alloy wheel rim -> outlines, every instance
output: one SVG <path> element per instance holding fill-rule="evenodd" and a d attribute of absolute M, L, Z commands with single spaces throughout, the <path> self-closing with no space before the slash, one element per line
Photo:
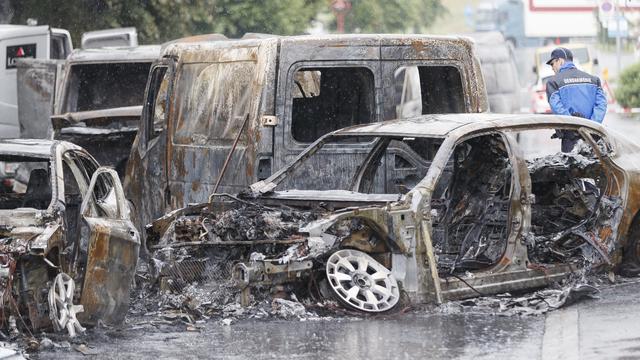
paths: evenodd
<path fill-rule="evenodd" d="M 336 296 L 345 304 L 354 309 L 366 312 L 384 312 L 394 307 L 399 302 L 399 290 L 397 282 L 391 271 L 364 252 L 350 249 L 344 249 L 335 252 L 329 257 L 326 267 L 326 273 L 329 284 Z"/>

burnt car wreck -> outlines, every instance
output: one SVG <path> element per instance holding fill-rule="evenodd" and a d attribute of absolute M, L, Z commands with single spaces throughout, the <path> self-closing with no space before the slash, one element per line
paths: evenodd
<path fill-rule="evenodd" d="M 176 293 L 188 286 L 210 282 L 233 284 L 239 300 L 246 305 L 255 300 L 255 290 L 265 291 L 276 297 L 289 296 L 294 299 L 323 297 L 335 299 L 348 309 L 372 313 L 389 311 L 404 302 L 438 304 L 445 301 L 545 287 L 571 275 L 600 270 L 634 273 L 638 266 L 637 235 L 639 202 L 637 169 L 628 157 L 638 153 L 639 148 L 607 132 L 600 125 L 571 117 L 481 114 L 429 115 L 351 127 L 322 136 L 285 167 L 239 195 L 213 194 L 207 203 L 186 207 L 165 215 L 147 227 L 147 245 L 154 282 L 163 290 Z M 559 140 L 550 139 L 556 128 L 572 132 L 581 138 L 579 145 L 572 153 L 561 153 Z"/>
<path fill-rule="evenodd" d="M 8 329 L 13 333 L 23 331 L 30 334 L 52 328 L 57 331 L 66 331 L 72 336 L 84 330 L 83 325 L 92 325 L 102 321 L 107 324 L 118 324 L 125 318 L 129 305 L 129 288 L 137 261 L 140 243 L 138 234 L 129 218 L 129 209 L 116 171 L 102 167 L 83 149 L 68 142 L 20 139 L 0 141 L 0 160 L 2 164 L 2 189 L 0 193 L 0 299 L 2 306 L 0 313 L 0 327 Z"/>

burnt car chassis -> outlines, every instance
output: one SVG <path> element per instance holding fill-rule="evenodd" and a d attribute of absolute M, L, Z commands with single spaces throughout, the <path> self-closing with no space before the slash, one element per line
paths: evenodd
<path fill-rule="evenodd" d="M 237 195 L 213 194 L 209 202 L 173 211 L 148 226 L 148 245 L 161 287 L 176 292 L 191 283 L 229 275 L 241 293 L 242 303 L 249 304 L 252 287 L 278 292 L 314 292 L 333 297 L 348 308 L 368 312 L 388 311 L 398 304 L 404 293 L 414 303 L 439 303 L 443 301 L 544 287 L 574 273 L 600 269 L 619 270 L 638 268 L 637 238 L 639 195 L 638 172 L 633 159 L 639 155 L 638 147 L 607 131 L 598 124 L 570 117 L 481 114 L 433 115 L 346 128 L 322 137 L 298 156 L 296 160 L 267 179 L 251 185 L 250 191 Z M 517 138 L 520 131 L 556 129 L 575 132 L 583 139 L 573 153 L 556 153 L 528 160 Z M 361 146 L 362 152 L 349 160 L 332 161 L 344 146 Z"/>
<path fill-rule="evenodd" d="M 52 328 L 57 331 L 67 331 L 72 338 L 79 331 L 84 331 L 83 325 L 92 325 L 102 321 L 107 324 L 119 324 L 125 317 L 129 304 L 129 285 L 133 280 L 140 244 L 139 235 L 129 217 L 129 209 L 117 174 L 114 170 L 102 167 L 83 149 L 68 142 L 20 139 L 0 141 L 0 160 L 3 166 L 3 180 L 9 179 L 5 170 L 9 163 L 17 165 L 12 189 L 0 192 L 0 299 L 2 306 L 0 313 L 0 327 L 9 329 L 16 334 L 20 329 L 32 335 L 36 330 Z M 21 177 L 26 187 L 20 191 Z"/>

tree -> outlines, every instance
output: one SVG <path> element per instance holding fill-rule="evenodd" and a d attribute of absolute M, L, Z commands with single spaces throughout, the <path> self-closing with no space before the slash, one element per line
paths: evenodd
<path fill-rule="evenodd" d="M 619 76 L 619 84 L 616 90 L 616 97 L 618 102 L 624 107 L 632 108 L 636 107 L 640 107 L 640 62 L 626 68 Z"/>
<path fill-rule="evenodd" d="M 326 5 L 326 0 L 218 0 L 214 8 L 214 16 L 216 20 L 213 27 L 214 31 L 226 34 L 227 36 L 238 37 L 248 32 L 259 32 L 285 35 L 300 34 L 304 33 L 321 8 Z"/>
<path fill-rule="evenodd" d="M 216 32 L 220 32 L 231 37 L 240 36 L 246 32 L 267 32 L 285 35 L 303 33 L 326 0 L 142 0 L 10 0 L 13 13 L 13 23 L 25 23 L 28 18 L 38 19 L 38 23 L 68 29 L 72 34 L 74 42 L 79 42 L 81 33 L 87 31 L 107 28 L 133 26 L 138 29 L 140 43 L 157 43 L 189 35 Z"/>
<path fill-rule="evenodd" d="M 440 0 L 351 0 L 352 8 L 346 17 L 345 28 L 346 32 L 380 33 L 409 32 L 418 32 L 427 27 L 439 16 L 445 13 L 446 9 L 442 5 Z"/>

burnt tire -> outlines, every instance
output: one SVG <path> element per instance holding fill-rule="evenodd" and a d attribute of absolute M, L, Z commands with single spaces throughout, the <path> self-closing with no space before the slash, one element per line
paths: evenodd
<path fill-rule="evenodd" d="M 620 274 L 626 277 L 635 277 L 640 275 L 640 219 L 635 219 L 628 234 L 627 245 L 624 250 L 622 263 L 619 269 Z"/>

